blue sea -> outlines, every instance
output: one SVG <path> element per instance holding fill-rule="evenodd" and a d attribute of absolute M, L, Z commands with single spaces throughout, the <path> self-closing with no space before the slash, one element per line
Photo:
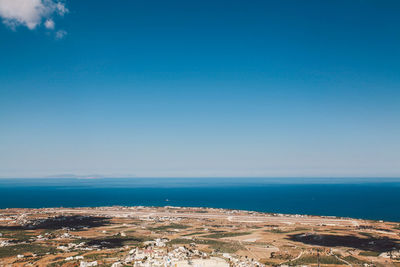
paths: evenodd
<path fill-rule="evenodd" d="M 130 206 L 138 205 L 149 206 L 181 206 L 208 207 L 249 210 L 274 213 L 321 215 L 359 218 L 400 222 L 400 179 L 394 178 L 185 178 L 116 178 L 84 179 L 44 178 L 42 179 L 0 179 L 0 208 L 82 207 L 109 206 L 115 205 Z"/>

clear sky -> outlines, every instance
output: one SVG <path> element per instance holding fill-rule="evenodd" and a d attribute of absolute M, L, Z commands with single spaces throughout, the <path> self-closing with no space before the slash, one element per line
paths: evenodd
<path fill-rule="evenodd" d="M 400 176 L 400 1 L 364 0 L 324 1 L 212 0 L 145 0 L 69 0 L 59 3 L 50 0 L 0 0 L 0 167 L 0 177 L 40 177 L 66 174 L 87 175 L 155 177 L 258 176 Z M 27 1 L 33 6 L 22 5 Z"/>

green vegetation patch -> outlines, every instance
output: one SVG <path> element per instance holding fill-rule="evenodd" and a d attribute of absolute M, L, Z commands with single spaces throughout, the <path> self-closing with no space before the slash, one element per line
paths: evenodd
<path fill-rule="evenodd" d="M 200 235 L 205 233 L 203 232 L 194 232 L 192 233 L 185 234 L 182 236 L 187 236 Z"/>
<path fill-rule="evenodd" d="M 200 244 L 207 245 L 218 252 L 227 253 L 234 253 L 239 250 L 244 249 L 244 246 L 241 245 L 237 242 L 225 242 L 214 240 L 198 239 L 200 240 L 196 240 L 195 243 Z"/>
<path fill-rule="evenodd" d="M 84 258 L 88 260 L 95 261 L 93 260 L 97 260 L 105 258 L 110 257 L 110 254 L 104 253 L 91 253 L 93 254 L 88 254 L 84 255 Z"/>
<path fill-rule="evenodd" d="M 181 238 L 176 238 L 178 239 L 174 239 L 168 242 L 168 243 L 172 245 L 179 244 L 184 244 L 197 243 L 194 240 Z"/>
<path fill-rule="evenodd" d="M 247 235 L 251 234 L 251 232 L 225 232 L 221 233 L 216 233 L 204 236 L 202 237 L 218 239 L 220 238 L 233 237 Z"/>
<path fill-rule="evenodd" d="M 289 262 L 290 265 L 301 265 L 312 264 L 316 264 L 318 260 L 316 255 L 305 255 L 307 256 L 302 256 L 301 258 Z M 321 255 L 319 258 L 320 265 L 321 264 L 335 264 L 339 265 L 344 263 L 337 258 L 333 256 L 327 256 Z"/>
<path fill-rule="evenodd" d="M 212 249 L 218 252 L 225 253 L 234 253 L 239 250 L 244 249 L 244 247 L 237 242 L 224 242 L 215 240 L 207 239 L 198 239 L 194 240 L 186 239 L 181 239 L 177 238 L 179 239 L 173 239 L 168 243 L 172 245 L 177 244 L 187 244 L 194 243 L 203 245 L 207 245 Z"/>
<path fill-rule="evenodd" d="M 361 260 L 353 256 L 347 256 L 343 258 L 343 259 L 352 264 L 358 265 L 362 265 L 366 263 L 368 263 L 368 262 Z"/>
<path fill-rule="evenodd" d="M 288 233 L 288 231 L 284 231 L 280 229 L 267 229 L 269 230 L 264 230 L 264 232 L 277 233 Z"/>
<path fill-rule="evenodd" d="M 49 252 L 50 253 L 55 253 L 57 250 L 53 247 L 37 245 L 38 244 L 17 244 L 19 245 L 14 245 L 0 248 L 0 258 L 15 256 L 19 254 L 29 253 L 33 253 L 39 255 L 43 255 Z"/>
<path fill-rule="evenodd" d="M 17 241 L 20 242 L 28 241 L 28 240 L 36 235 L 35 233 L 22 230 L 0 230 L 0 234 L 1 232 L 3 235 L 3 237 L 12 239 Z"/>
<path fill-rule="evenodd" d="M 370 256 L 375 257 L 379 256 L 380 252 L 374 251 L 363 251 L 359 253 L 359 255 L 364 256 Z"/>
<path fill-rule="evenodd" d="M 264 230 L 264 232 L 277 233 L 281 233 L 283 234 L 288 233 L 292 233 L 300 231 L 305 231 L 309 230 L 308 228 L 304 228 L 296 227 L 296 228 L 288 230 L 283 230 L 278 228 L 276 229 L 270 229 Z"/>
<path fill-rule="evenodd" d="M 156 231 L 163 231 L 171 229 L 186 229 L 191 227 L 186 225 L 181 224 L 177 224 L 173 223 L 172 224 L 159 226 L 157 227 L 148 228 L 149 230 Z"/>
<path fill-rule="evenodd" d="M 226 225 L 221 224 L 219 225 L 210 225 L 210 227 L 219 228 L 225 227 Z"/>

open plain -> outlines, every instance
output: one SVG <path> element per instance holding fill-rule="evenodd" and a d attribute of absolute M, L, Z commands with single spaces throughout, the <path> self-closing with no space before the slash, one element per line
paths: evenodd
<path fill-rule="evenodd" d="M 388 266 L 400 266 L 400 224 L 395 222 L 374 221 L 346 218 L 275 214 L 248 211 L 207 208 L 165 207 L 115 207 L 81 208 L 6 209 L 0 211 L 0 266 L 160 266 L 319 266 Z"/>

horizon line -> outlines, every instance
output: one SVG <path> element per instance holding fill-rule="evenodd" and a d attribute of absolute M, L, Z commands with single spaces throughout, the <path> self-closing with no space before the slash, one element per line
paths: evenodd
<path fill-rule="evenodd" d="M 10 177 L 0 176 L 0 179 L 228 179 L 241 179 L 245 178 L 264 179 L 278 178 L 287 179 L 302 179 L 306 178 L 311 179 L 316 179 L 320 178 L 329 179 L 344 179 L 348 178 L 371 179 L 375 178 L 386 179 L 400 179 L 400 175 L 398 176 L 97 176 L 64 176 L 66 177 L 58 176 L 32 177 Z"/>

